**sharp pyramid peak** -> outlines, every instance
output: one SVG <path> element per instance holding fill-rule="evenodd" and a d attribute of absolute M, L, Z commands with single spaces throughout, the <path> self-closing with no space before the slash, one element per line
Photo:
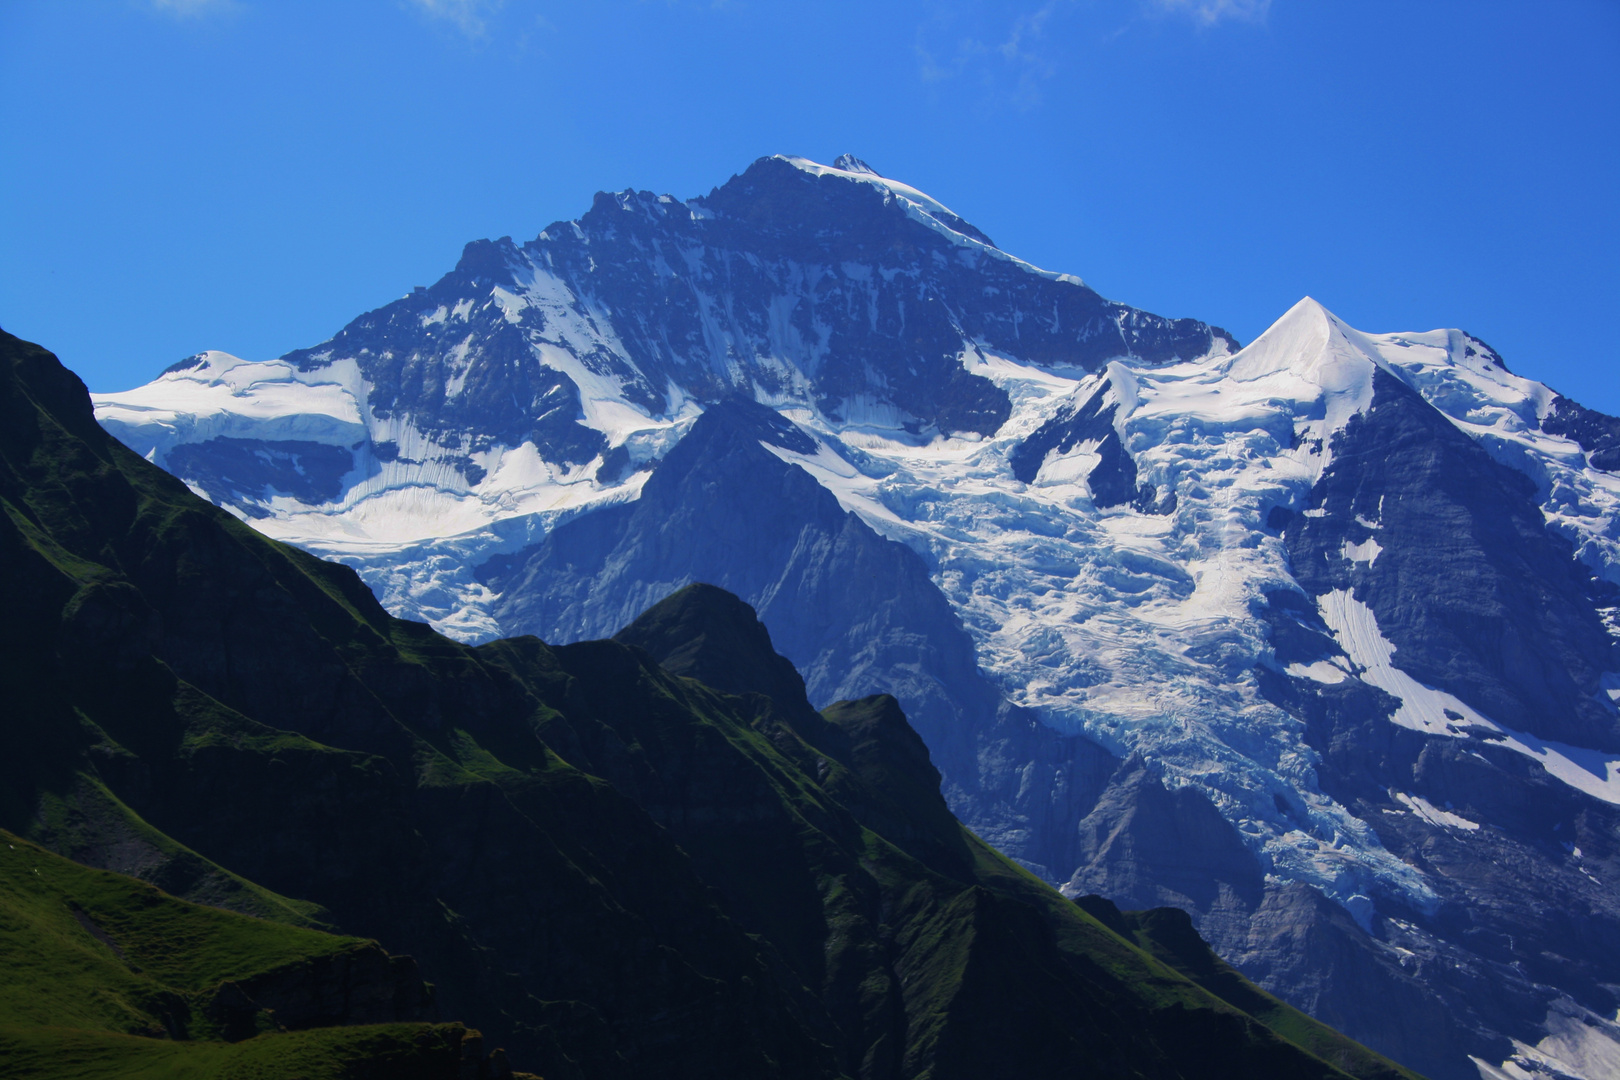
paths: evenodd
<path fill-rule="evenodd" d="M 1276 333 L 1292 335 L 1301 332 L 1332 332 L 1334 327 L 1348 327 L 1335 314 L 1313 297 L 1306 295 L 1295 303 L 1264 332 L 1262 336 Z"/>
<path fill-rule="evenodd" d="M 1295 304 L 1255 340 L 1230 358 L 1227 370 L 1230 377 L 1243 383 L 1286 372 L 1313 382 L 1330 391 L 1343 391 L 1371 378 L 1371 368 L 1381 364 L 1375 347 L 1362 335 L 1309 295 Z"/>
<path fill-rule="evenodd" d="M 711 584 L 695 583 L 681 588 L 650 608 L 614 637 L 617 641 L 643 648 L 659 663 L 674 674 L 694 677 L 720 691 L 736 694 L 759 692 L 790 708 L 809 710 L 804 681 L 792 664 L 776 652 L 766 628 L 753 608 L 734 594 Z"/>

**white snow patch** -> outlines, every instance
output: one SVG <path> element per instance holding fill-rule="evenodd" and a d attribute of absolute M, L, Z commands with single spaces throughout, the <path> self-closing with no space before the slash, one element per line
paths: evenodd
<path fill-rule="evenodd" d="M 1102 459 L 1097 451 L 1099 440 L 1085 440 L 1062 454 L 1049 454 L 1031 484 L 1037 487 L 1070 486 L 1080 487 L 1088 497 L 1092 494 L 1086 481 Z"/>
<path fill-rule="evenodd" d="M 223 353 L 209 352 L 200 366 L 166 373 L 147 385 L 123 392 L 91 395 L 98 422 L 136 452 L 161 464 L 167 452 L 180 443 L 196 443 L 219 437 L 277 440 L 297 440 L 349 446 L 367 437 L 362 415 L 366 393 L 356 364 L 344 360 L 305 373 L 282 361 L 250 362 Z"/>
<path fill-rule="evenodd" d="M 1360 543 L 1353 544 L 1346 540 L 1342 543 L 1341 554 L 1346 560 L 1356 563 L 1366 563 L 1369 568 L 1375 563 L 1378 556 L 1382 551 L 1382 547 L 1372 537 Z"/>
<path fill-rule="evenodd" d="M 1480 827 L 1478 823 L 1446 810 L 1437 807 L 1420 797 L 1397 792 L 1392 794 L 1396 801 L 1400 802 L 1419 818 L 1437 827 L 1447 827 L 1476 832 Z"/>
<path fill-rule="evenodd" d="M 1620 756 L 1555 742 L 1501 726 L 1449 693 L 1427 686 L 1392 664 L 1395 646 L 1383 637 L 1372 610 L 1345 590 L 1339 588 L 1318 598 L 1319 611 L 1352 661 L 1361 670 L 1359 678 L 1399 698 L 1402 703 L 1392 718 L 1394 723 L 1433 735 L 1470 738 L 1469 728 L 1483 728 L 1498 735 L 1490 740 L 1536 760 L 1550 775 L 1575 788 L 1604 801 L 1620 805 Z"/>
<path fill-rule="evenodd" d="M 515 294 L 500 286 L 494 286 L 491 291 L 492 299 L 502 312 L 504 319 L 510 324 L 520 324 L 522 320 L 522 311 L 529 306 L 529 301 L 526 296 Z"/>
<path fill-rule="evenodd" d="M 1343 669 L 1328 660 L 1318 660 L 1308 665 L 1297 663 L 1289 665 L 1285 670 L 1288 675 L 1297 678 L 1307 678 L 1326 684 L 1336 684 L 1342 682 L 1349 677 Z"/>
<path fill-rule="evenodd" d="M 1084 282 L 1076 276 L 1044 270 L 958 231 L 942 220 L 942 216 L 962 220 L 941 203 L 917 189 L 871 172 L 848 170 L 825 165 L 801 157 L 778 155 L 778 158 L 811 175 L 831 175 L 870 185 L 883 191 L 902 205 L 909 216 L 945 236 L 958 246 L 976 254 L 981 254 L 1009 262 L 1045 278 L 1084 287 Z"/>

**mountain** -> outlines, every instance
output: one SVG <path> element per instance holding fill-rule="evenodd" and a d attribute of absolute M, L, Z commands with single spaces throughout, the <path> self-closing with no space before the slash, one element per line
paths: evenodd
<path fill-rule="evenodd" d="M 441 282 L 356 320 L 329 342 L 262 364 L 206 353 L 136 390 L 97 398 L 97 417 L 124 442 L 263 531 L 354 566 L 390 610 L 472 642 L 522 632 L 561 642 L 608 635 L 667 593 L 694 580 L 725 586 L 753 606 L 817 703 L 890 692 L 929 745 L 952 809 L 980 835 L 1045 880 L 1134 907 L 1181 906 L 1224 959 L 1280 996 L 1408 1065 L 1443 1079 L 1556 1066 L 1570 1076 L 1601 1077 L 1620 1048 L 1620 904 L 1620 474 L 1620 423 L 1511 371 L 1490 347 L 1459 330 L 1369 336 L 1306 298 L 1246 348 L 1215 327 L 1133 311 L 1008 255 L 938 202 L 861 164 L 767 158 L 699 200 L 621 192 L 524 245 L 476 243 Z"/>
<path fill-rule="evenodd" d="M 1105 300 L 1073 276 L 1046 273 L 1008 255 L 933 199 L 848 160 L 841 169 L 778 156 L 761 160 L 708 196 L 683 203 L 641 191 L 600 196 L 580 221 L 555 223 L 521 248 L 508 239 L 470 243 L 455 270 L 437 283 L 355 320 L 328 343 L 262 365 L 211 352 L 180 361 L 152 386 L 101 401 L 101 421 L 142 454 L 286 539 L 389 548 L 487 527 L 519 544 L 574 508 L 634 496 L 646 468 L 680 438 L 705 403 L 734 392 L 884 430 L 985 436 L 999 429 L 1012 407 L 1006 391 L 973 364 L 989 350 L 1013 350 L 1088 370 L 1115 354 L 1183 359 L 1233 345 L 1226 333 L 1190 320 L 1167 320 Z M 495 636 L 497 624 L 466 606 L 477 585 L 449 566 L 399 587 L 419 597 L 411 611 L 471 640 Z"/>
<path fill-rule="evenodd" d="M 119 444 L 96 424 L 85 388 L 45 351 L 0 336 L 0 596 L 0 691 L 11 708 L 0 730 L 0 821 L 10 846 L 0 870 L 8 990 L 0 996 L 0 1048 L 8 1064 L 44 1076 L 190 1068 L 196 1075 L 297 1074 L 502 1076 L 518 1064 L 554 1077 L 965 1077 L 1075 1074 L 1166 1078 L 1264 1076 L 1393 1080 L 1410 1074 L 1240 980 L 1202 984 L 1196 951 L 1162 955 L 1151 929 L 1121 934 L 992 850 L 949 814 L 929 753 L 889 695 L 841 701 L 818 713 L 751 607 L 714 586 L 689 586 L 653 606 L 612 639 L 551 647 L 530 636 L 470 647 L 386 614 L 354 572 L 261 536 Z M 420 1023 L 431 1007 L 459 1023 Z"/>

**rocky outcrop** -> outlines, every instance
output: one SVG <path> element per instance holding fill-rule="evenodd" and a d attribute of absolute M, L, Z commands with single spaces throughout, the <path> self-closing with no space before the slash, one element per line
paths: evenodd
<path fill-rule="evenodd" d="M 436 1019 L 431 989 L 423 982 L 412 957 L 389 955 L 373 943 L 342 952 L 321 956 L 221 984 L 201 1010 L 225 1038 L 232 1041 L 252 1037 L 265 1025 L 282 1031 L 341 1025 L 393 1023 Z"/>
<path fill-rule="evenodd" d="M 1138 466 L 1124 447 L 1115 423 L 1120 403 L 1110 380 L 1104 380 L 1082 400 L 1072 400 L 1058 408 L 1047 421 L 1010 451 L 1008 458 L 1014 477 L 1025 484 L 1034 482 L 1049 456 L 1089 446 L 1099 459 L 1085 478 L 1095 506 L 1100 509 L 1129 504 L 1144 513 L 1169 513 L 1175 509 L 1176 497 L 1172 490 L 1161 499 L 1153 484 L 1138 483 Z"/>
<path fill-rule="evenodd" d="M 1170 791 L 1148 763 L 1136 756 L 1121 765 L 1089 814 L 1080 820 L 1076 870 L 1062 891 L 1071 896 L 1104 893 L 1118 904 L 1136 908 L 1169 906 L 1188 909 L 1218 920 L 1229 913 L 1250 911 L 1259 905 L 1265 883 L 1259 865 L 1236 832 L 1201 791 L 1186 787 Z"/>
<path fill-rule="evenodd" d="M 1546 432 L 1571 438 L 1588 453 L 1588 460 L 1592 467 L 1612 472 L 1620 471 L 1620 420 L 1584 406 L 1560 394 L 1553 401 L 1546 417 L 1542 420 L 1541 427 Z"/>

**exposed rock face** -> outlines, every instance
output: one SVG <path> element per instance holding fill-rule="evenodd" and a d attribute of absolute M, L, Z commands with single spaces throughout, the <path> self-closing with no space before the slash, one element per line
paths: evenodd
<path fill-rule="evenodd" d="M 1311 596 L 1346 589 L 1371 608 L 1385 637 L 1395 645 L 1394 665 L 1426 684 L 1449 692 L 1501 723 L 1551 740 L 1620 752 L 1620 718 L 1602 702 L 1599 679 L 1616 665 L 1615 646 L 1597 612 L 1599 584 L 1563 539 L 1548 532 L 1531 479 L 1497 462 L 1416 393 L 1384 370 L 1374 375 L 1372 405 L 1365 415 L 1353 418 L 1332 444 L 1333 460 L 1311 492 L 1309 512 L 1291 518 L 1284 533 L 1295 578 Z M 1366 561 L 1347 559 L 1340 553 L 1383 536 L 1401 538 Z"/>
<path fill-rule="evenodd" d="M 1565 436 L 1573 440 L 1588 453 L 1588 461 L 1595 468 L 1611 472 L 1620 471 L 1620 419 L 1589 409 L 1566 397 L 1558 396 L 1551 404 L 1549 414 L 1542 420 L 1541 429 L 1551 434 Z"/>
<path fill-rule="evenodd" d="M 1115 902 L 1133 908 L 1173 906 L 1205 913 L 1252 910 L 1260 904 L 1264 882 L 1255 861 L 1232 826 L 1222 818 L 1204 794 L 1189 787 L 1170 792 L 1142 759 L 1134 758 L 1119 769 L 1091 812 L 1079 822 L 1079 867 L 1064 888 L 1066 894 L 1080 896 L 1104 889 Z"/>
<path fill-rule="evenodd" d="M 245 979 L 222 983 L 203 1010 L 229 1040 L 248 1038 L 257 1033 L 259 1013 L 266 1012 L 274 1026 L 286 1030 L 354 1024 L 377 1024 L 435 1019 L 431 989 L 423 983 L 414 960 L 409 957 L 393 957 L 373 945 L 289 965 Z"/>
<path fill-rule="evenodd" d="M 1176 506 L 1173 490 L 1162 505 L 1157 502 L 1157 492 L 1151 484 L 1139 484 L 1137 465 L 1123 446 L 1116 423 L 1120 402 L 1112 381 L 1103 381 L 1084 401 L 1072 401 L 1058 408 L 1044 424 L 1016 446 L 1008 456 L 1013 475 L 1026 485 L 1035 481 L 1049 454 L 1066 454 L 1080 446 L 1091 446 L 1099 460 L 1086 477 L 1093 504 L 1100 509 L 1129 504 L 1141 511 L 1168 513 Z"/>
<path fill-rule="evenodd" d="M 196 443 L 189 443 L 174 447 L 167 461 L 169 467 L 220 504 L 239 506 L 252 517 L 268 516 L 259 504 L 274 493 L 289 496 L 305 504 L 317 505 L 341 499 L 345 477 L 354 468 L 351 448 L 300 440 L 241 439 L 223 436 Z"/>

